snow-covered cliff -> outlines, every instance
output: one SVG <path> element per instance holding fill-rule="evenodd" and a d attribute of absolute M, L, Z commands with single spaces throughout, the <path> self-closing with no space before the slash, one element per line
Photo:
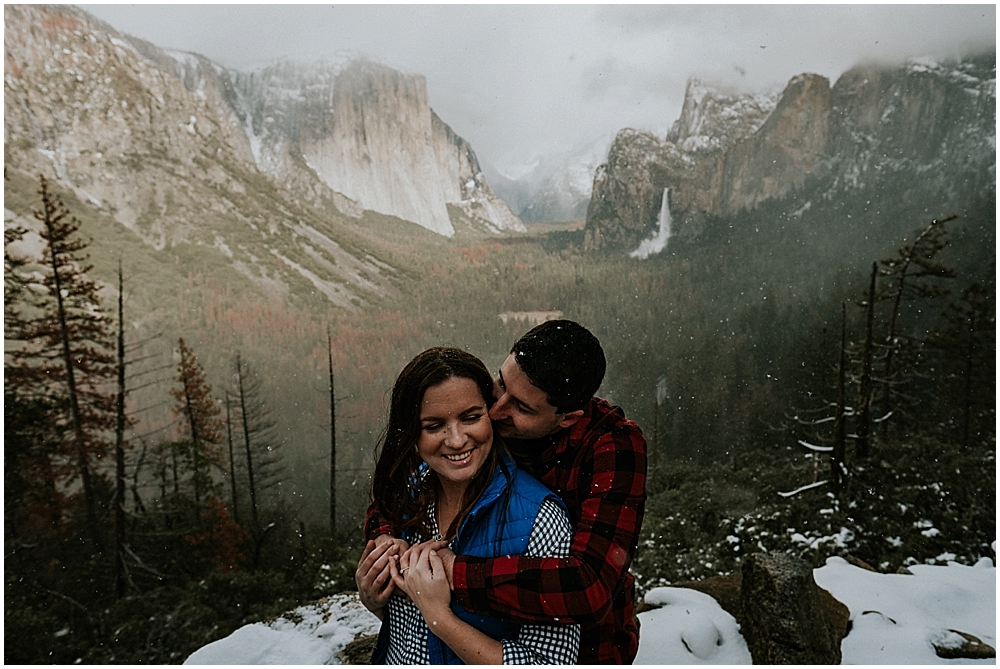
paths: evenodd
<path fill-rule="evenodd" d="M 486 182 L 472 147 L 435 114 L 429 104 L 425 79 L 419 75 L 406 74 L 369 61 L 355 60 L 343 67 L 319 63 L 308 65 L 284 63 L 248 74 L 232 73 L 236 91 L 234 109 L 243 122 L 260 169 L 281 179 L 304 165 L 323 183 L 368 209 L 410 220 L 444 236 L 454 235 L 446 204 L 458 205 L 469 215 L 478 217 L 494 230 L 523 230 L 522 224 L 496 196 Z"/>
<path fill-rule="evenodd" d="M 995 54 L 950 62 L 915 59 L 897 68 L 863 66 L 847 71 L 832 87 L 826 78 L 810 73 L 793 77 L 780 95 L 724 95 L 695 80 L 689 83 L 681 115 L 665 138 L 629 129 L 620 132 L 596 175 L 585 227 L 585 247 L 630 252 L 657 233 L 664 188 L 670 188 L 670 206 L 677 234 L 691 233 L 706 216 L 731 215 L 784 196 L 812 180 L 822 180 L 827 193 L 857 188 L 893 173 L 917 189 L 940 191 L 944 202 L 957 183 L 995 184 Z"/>

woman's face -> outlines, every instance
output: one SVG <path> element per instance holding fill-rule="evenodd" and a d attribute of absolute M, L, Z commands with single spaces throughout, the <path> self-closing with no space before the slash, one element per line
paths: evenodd
<path fill-rule="evenodd" d="M 470 378 L 453 377 L 426 389 L 420 407 L 420 418 L 421 430 L 417 445 L 418 454 L 438 476 L 442 486 L 451 487 L 462 493 L 486 462 L 492 447 L 493 433 L 486 403 L 477 384 Z"/>

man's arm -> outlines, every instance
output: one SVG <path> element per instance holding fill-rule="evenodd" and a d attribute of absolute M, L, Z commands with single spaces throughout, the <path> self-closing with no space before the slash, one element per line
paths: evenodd
<path fill-rule="evenodd" d="M 646 444 L 637 427 L 618 429 L 600 436 L 593 447 L 593 456 L 585 458 L 580 472 L 579 489 L 584 491 L 568 558 L 533 558 L 518 556 L 491 558 L 456 556 L 452 568 L 452 583 L 456 600 L 468 609 L 522 622 L 543 622 L 556 620 L 568 623 L 594 624 L 604 619 L 625 578 L 637 545 L 645 502 Z"/>
<path fill-rule="evenodd" d="M 394 535 L 394 531 L 389 522 L 382 517 L 378 510 L 376 503 L 373 501 L 370 505 L 367 511 L 364 526 L 365 540 L 376 540 L 381 535 Z"/>

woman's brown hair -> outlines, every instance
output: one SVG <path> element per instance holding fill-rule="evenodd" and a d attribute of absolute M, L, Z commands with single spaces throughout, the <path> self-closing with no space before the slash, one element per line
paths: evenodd
<path fill-rule="evenodd" d="M 492 377 L 483 363 L 475 356 L 458 348 L 436 347 L 425 350 L 410 361 L 399 374 L 392 389 L 387 425 L 380 439 L 380 450 L 372 482 L 372 494 L 376 507 L 382 516 L 398 532 L 413 528 L 419 530 L 425 540 L 431 536 L 427 512 L 428 504 L 437 497 L 439 484 L 433 472 L 423 480 L 413 480 L 422 462 L 416 448 L 420 433 L 420 408 L 426 390 L 451 378 L 467 378 L 476 382 L 488 409 L 494 402 Z M 502 461 L 502 444 L 495 432 L 489 457 L 466 491 L 461 511 L 443 536 L 451 536 L 491 479 L 496 468 Z"/>

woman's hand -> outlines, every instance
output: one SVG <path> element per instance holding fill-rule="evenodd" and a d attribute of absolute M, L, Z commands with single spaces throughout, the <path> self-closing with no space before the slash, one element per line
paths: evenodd
<path fill-rule="evenodd" d="M 432 631 L 437 623 L 453 615 L 450 609 L 451 593 L 449 583 L 443 562 L 437 554 L 436 550 L 442 547 L 443 542 L 432 541 L 415 545 L 403 554 L 399 561 L 398 572 L 394 568 L 393 580 L 410 598 L 417 606 Z"/>
<path fill-rule="evenodd" d="M 375 541 L 368 541 L 360 559 L 355 576 L 360 600 L 365 607 L 381 618 L 382 610 L 395 590 L 393 578 L 393 570 L 400 554 L 400 542 L 406 547 L 406 542 L 398 540 L 384 541 L 377 545 Z"/>
<path fill-rule="evenodd" d="M 503 647 L 500 642 L 458 618 L 450 608 L 451 592 L 444 563 L 437 552 L 450 553 L 445 547 L 448 543 L 440 541 L 430 541 L 413 546 L 400 557 L 398 568 L 392 563 L 393 580 L 398 588 L 404 591 L 417 606 L 429 629 L 433 632 L 467 664 L 503 664 Z"/>

